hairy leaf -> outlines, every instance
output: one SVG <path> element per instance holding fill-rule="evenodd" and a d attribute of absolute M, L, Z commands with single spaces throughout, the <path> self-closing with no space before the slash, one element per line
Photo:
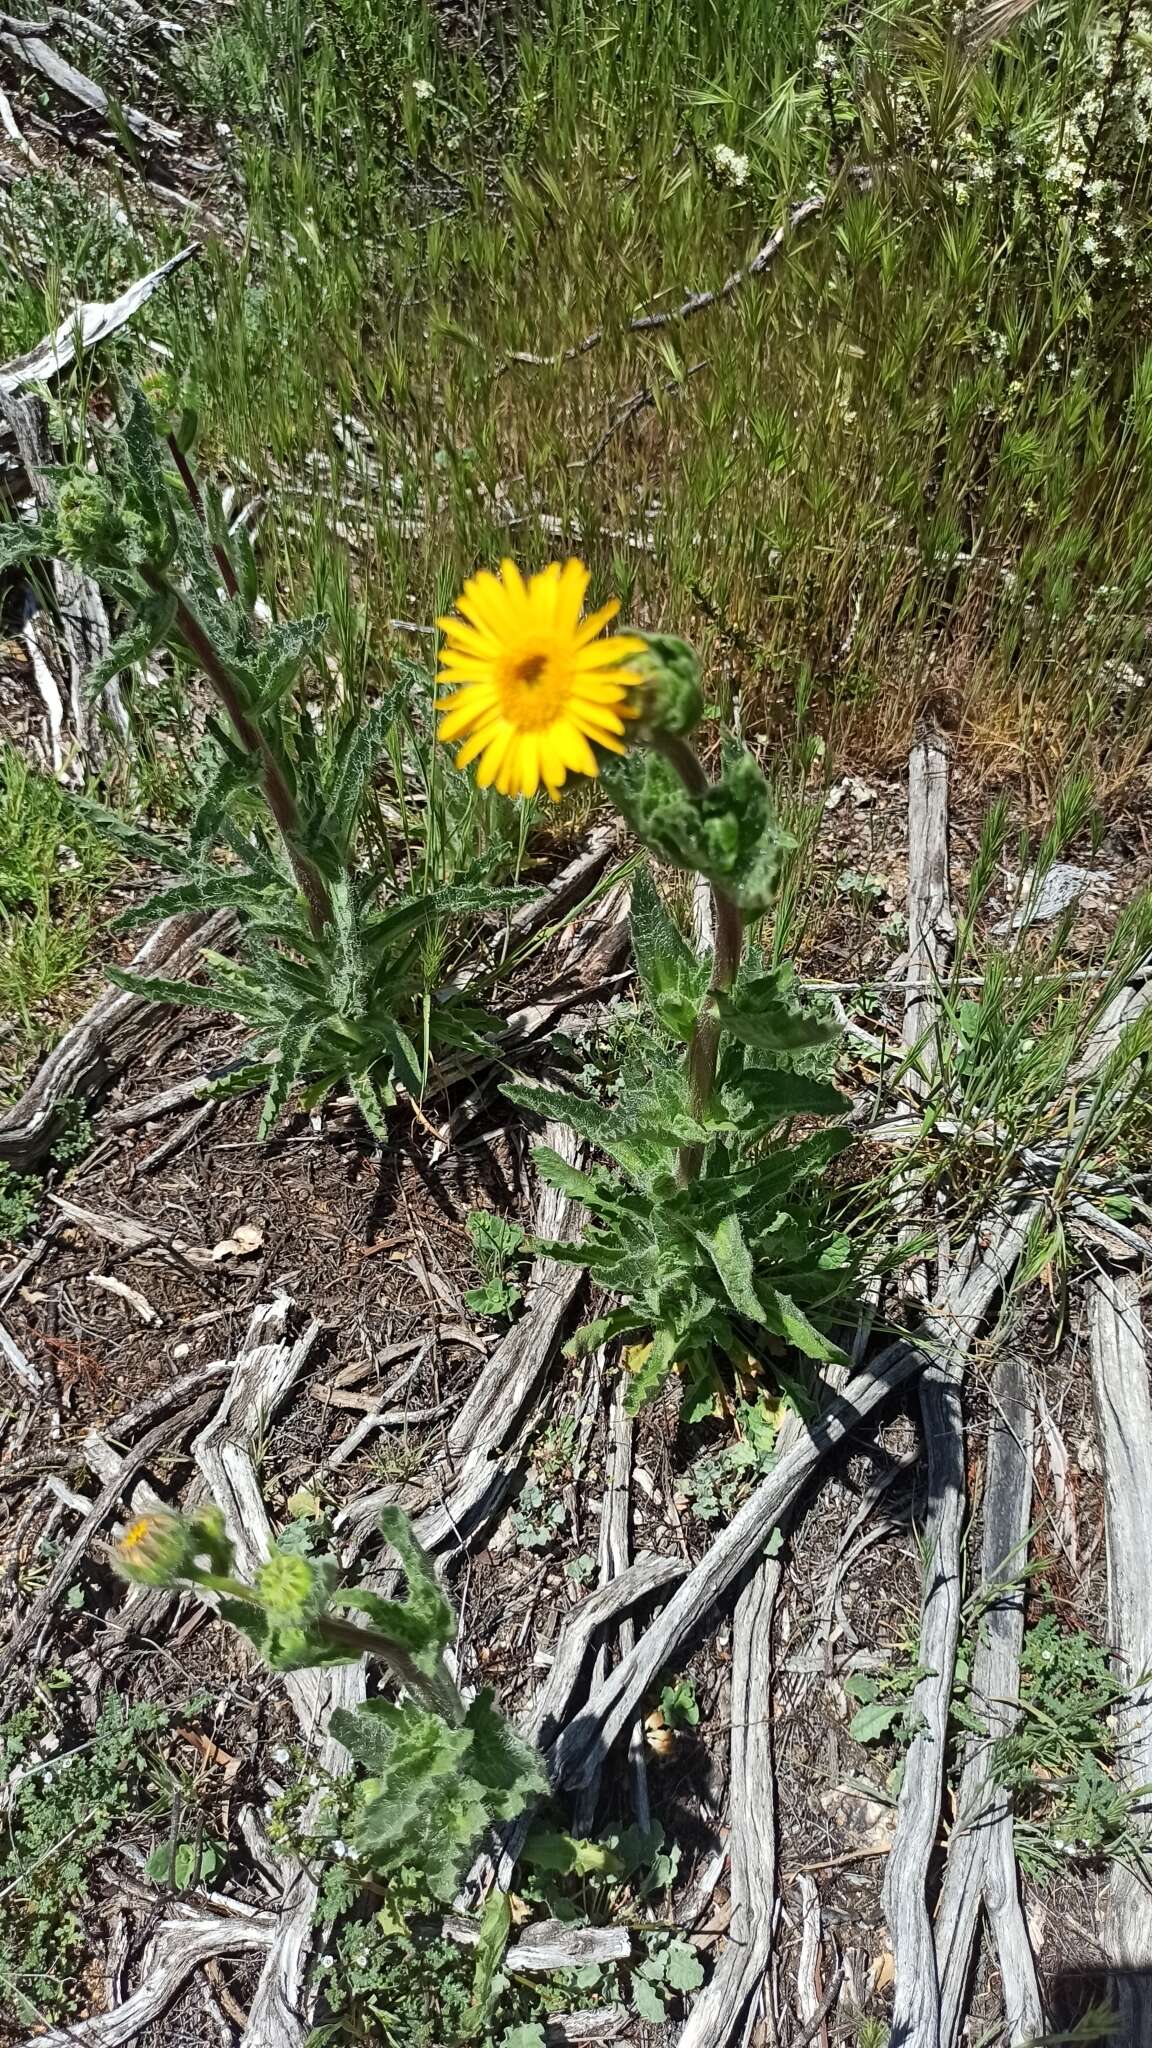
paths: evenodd
<path fill-rule="evenodd" d="M 90 668 L 84 682 L 85 695 L 91 700 L 98 696 L 112 680 L 125 670 L 142 662 L 167 640 L 176 612 L 176 597 L 167 591 L 163 596 L 150 595 L 140 601 L 135 621 Z"/>
<path fill-rule="evenodd" d="M 708 982 L 708 966 L 691 949 L 668 912 L 649 866 L 639 868 L 632 884 L 630 927 L 636 967 L 649 1002 L 660 1025 L 673 1036 L 685 1043 L 690 1039 L 695 1018 Z"/>
<path fill-rule="evenodd" d="M 315 1019 L 299 1015 L 286 1021 L 282 1030 L 280 1043 L 263 1102 L 257 1135 L 259 1141 L 263 1141 L 275 1123 L 304 1064 L 309 1044 L 316 1031 Z"/>
<path fill-rule="evenodd" d="M 490 1689 L 480 1691 L 469 1707 L 464 1724 L 474 1735 L 469 1767 L 485 1789 L 491 1814 L 498 1819 L 512 1819 L 534 1800 L 548 1794 L 549 1782 L 543 1759 L 536 1748 L 519 1735 L 510 1724 L 494 1707 Z"/>
<path fill-rule="evenodd" d="M 744 980 L 735 995 L 719 994 L 715 999 L 724 1029 L 745 1043 L 773 1052 L 790 1052 L 833 1043 L 841 1033 L 836 1019 L 802 1007 L 790 990 L 786 978 L 776 973 Z"/>
<path fill-rule="evenodd" d="M 723 887 L 747 915 L 760 915 L 772 906 L 779 884 L 783 854 L 795 842 L 777 825 L 767 780 L 751 752 L 735 744 L 727 751 L 718 779 L 701 793 L 690 793 L 673 767 L 661 755 L 647 750 L 633 752 L 614 763 L 604 776 L 612 795 L 640 838 L 674 865 L 701 874 Z"/>

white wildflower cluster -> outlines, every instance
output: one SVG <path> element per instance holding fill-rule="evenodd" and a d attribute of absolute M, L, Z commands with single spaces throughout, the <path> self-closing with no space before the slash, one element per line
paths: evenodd
<path fill-rule="evenodd" d="M 734 186 L 741 187 L 747 182 L 750 167 L 747 155 L 737 153 L 728 144 L 720 143 L 715 146 L 712 153 L 713 165 L 718 175 Z"/>
<path fill-rule="evenodd" d="M 417 101 L 427 101 L 434 97 L 435 88 L 432 82 L 424 77 L 413 79 L 411 88 L 413 96 Z"/>
<path fill-rule="evenodd" d="M 842 71 L 841 59 L 833 43 L 821 36 L 817 40 L 815 52 L 815 68 L 821 79 L 828 80 L 836 78 Z"/>
<path fill-rule="evenodd" d="M 1112 698 L 1130 696 L 1146 686 L 1147 676 L 1129 662 L 1119 659 L 1110 659 L 1103 663 L 1097 677 L 1098 686 Z"/>

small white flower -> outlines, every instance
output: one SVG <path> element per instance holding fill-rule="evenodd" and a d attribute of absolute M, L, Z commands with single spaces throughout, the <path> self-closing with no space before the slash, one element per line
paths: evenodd
<path fill-rule="evenodd" d="M 288 1747 L 284 1745 L 279 1745 L 271 1751 L 273 1761 L 282 1765 L 287 1764 L 290 1760 L 291 1753 Z"/>
<path fill-rule="evenodd" d="M 713 151 L 713 163 L 718 173 L 738 188 L 746 183 L 749 172 L 749 160 L 747 156 L 736 152 L 727 144 L 722 143 L 716 145 Z"/>
<path fill-rule="evenodd" d="M 332 1842 L 331 1846 L 333 1855 L 337 1858 L 342 1859 L 347 1857 L 349 1853 L 348 1846 L 342 1839 L 337 1839 Z"/>
<path fill-rule="evenodd" d="M 233 132 L 232 127 L 227 123 L 223 121 L 218 121 L 215 125 L 215 132 L 218 137 L 225 139 L 230 138 Z"/>
<path fill-rule="evenodd" d="M 426 78 L 418 78 L 412 81 L 412 92 L 415 99 L 419 101 L 426 101 L 434 97 L 434 84 Z"/>
<path fill-rule="evenodd" d="M 370 1959 L 366 1951 L 353 1958 L 354 1967 L 362 1970 L 368 1968 Z"/>

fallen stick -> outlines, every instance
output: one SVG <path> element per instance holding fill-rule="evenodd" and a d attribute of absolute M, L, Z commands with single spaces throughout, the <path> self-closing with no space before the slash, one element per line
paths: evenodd
<path fill-rule="evenodd" d="M 652 333 L 693 317 L 724 301 L 749 280 L 764 273 L 777 258 L 789 237 L 803 224 L 823 213 L 833 194 L 816 194 L 791 207 L 786 220 L 768 235 L 748 265 L 735 271 L 718 287 L 690 293 L 677 307 L 633 317 L 622 331 L 628 334 Z M 511 352 L 504 368 L 514 363 L 537 367 L 558 367 L 588 353 L 605 339 L 606 329 L 600 328 L 589 333 L 579 343 L 550 355 L 541 355 L 526 351 Z M 849 174 L 857 190 L 870 184 L 870 174 L 862 171 Z"/>
<path fill-rule="evenodd" d="M 67 1100 L 90 1100 L 140 1057 L 161 1026 L 176 1014 L 173 1007 L 122 988 L 106 989 L 48 1055 L 22 1097 L 0 1115 L 0 1158 L 20 1172 L 38 1165 L 47 1157 L 58 1131 L 61 1105 Z M 224 910 L 206 917 L 201 913 L 183 913 L 163 921 L 134 956 L 130 966 L 136 972 L 176 979 L 195 973 L 203 946 L 221 947 L 234 927 L 233 914 Z"/>
<path fill-rule="evenodd" d="M 117 1474 L 102 1488 L 88 1515 L 63 1550 L 39 1594 L 0 1653 L 0 1680 L 6 1679 L 11 1670 L 31 1652 L 41 1632 L 51 1620 L 88 1548 L 112 1518 L 125 1490 L 148 1464 L 155 1453 L 192 1427 L 209 1412 L 215 1398 L 210 1392 L 177 1416 L 164 1418 L 123 1455 Z"/>
<path fill-rule="evenodd" d="M 537 1257 L 530 1271 L 527 1309 L 496 1346 L 446 1437 L 444 1460 L 449 1482 L 441 1501 L 427 1506 L 414 1525 L 420 1541 L 430 1551 L 442 1554 L 460 1549 L 500 1508 L 516 1477 L 517 1449 L 532 1429 L 542 1383 L 554 1358 L 568 1314 L 583 1279 L 580 1268 Z M 355 1556 L 370 1536 L 380 1508 L 393 1502 L 397 1490 L 391 1485 L 357 1498 L 341 1511 L 334 1524 Z M 561 1238 L 576 1228 L 577 1206 L 542 1182 L 537 1195 L 532 1232 L 543 1238 Z M 575 1164 L 577 1143 L 566 1126 L 548 1125 L 543 1140 Z"/>
<path fill-rule="evenodd" d="M 728 2048 L 729 2043 L 743 2041 L 758 2016 L 758 2005 L 772 1949 L 777 1912 L 777 1804 L 772 1749 L 771 1711 L 772 1623 L 782 1572 L 781 1559 L 766 1557 L 739 1597 L 734 1616 L 730 1716 L 730 1920 L 727 1944 L 706 1986 L 693 2002 L 677 2048 Z"/>
<path fill-rule="evenodd" d="M 1089 1345 L 1102 1468 L 1107 1556 L 1109 1637 L 1120 1672 L 1131 1688 L 1127 1702 L 1116 1710 L 1118 1772 L 1123 1783 L 1140 1798 L 1129 1823 L 1152 1846 L 1147 1788 L 1152 1782 L 1152 1548 L 1148 1509 L 1152 1496 L 1152 1407 L 1138 1277 L 1131 1272 L 1101 1270 L 1089 1282 Z M 1145 1991 L 1152 1950 L 1152 1900 L 1141 1872 L 1125 1864 L 1114 1864 L 1101 1940 L 1109 1960 L 1120 1967 L 1113 1985 L 1119 2008 L 1117 2037 L 1129 2048 L 1145 2048 L 1152 2037 L 1152 2011 Z"/>
<path fill-rule="evenodd" d="M 142 1960 L 140 1986 L 127 2000 L 107 2013 L 34 2033 L 19 2048 L 130 2048 L 149 2027 L 159 2021 L 194 1970 L 218 1956 L 268 1949 L 276 1926 L 270 1914 L 250 1912 L 226 1911 L 194 1918 L 170 1918 L 163 1921 L 149 1943 Z"/>
<path fill-rule="evenodd" d="M 1039 1206 L 1028 1203 L 994 1229 L 991 1240 L 964 1283 L 946 1287 L 917 1336 L 892 1343 L 844 1388 L 828 1409 L 806 1425 L 794 1448 L 785 1453 L 681 1584 L 663 1612 L 552 1745 L 548 1758 L 555 1785 L 578 1786 L 601 1762 L 663 1667 L 672 1663 L 683 1644 L 741 1574 L 759 1556 L 773 1532 L 792 1507 L 818 1464 L 934 1355 L 967 1350 L 990 1304 L 1009 1278 Z"/>
<path fill-rule="evenodd" d="M 0 394 L 9 396 L 43 383 L 70 367 L 76 359 L 121 329 L 149 299 L 162 282 L 199 252 L 199 243 L 192 243 L 161 265 L 134 281 L 112 302 L 87 302 L 76 306 L 51 335 L 44 338 L 33 349 L 0 365 Z"/>
<path fill-rule="evenodd" d="M 73 66 L 40 37 L 0 33 L 0 46 L 36 69 L 61 91 L 78 104 L 107 118 L 112 108 L 109 96 L 96 82 Z M 170 146 L 178 145 L 181 139 L 178 133 L 131 107 L 121 107 L 117 110 L 126 127 L 140 140 Z"/>
<path fill-rule="evenodd" d="M 972 1664 L 971 1703 L 986 1732 L 970 1739 L 956 1797 L 956 1808 L 934 1927 L 941 1993 L 940 2048 L 954 2048 L 960 2036 L 982 1901 L 997 1948 L 1010 2044 L 1039 2040 L 1047 2028 L 1030 1940 L 1020 1898 L 1009 1796 L 994 1780 L 994 1744 L 1011 1734 L 1016 1724 L 1024 1624 L 1024 1571 L 1031 1514 L 1035 1409 L 1026 1371 L 1019 1357 L 1008 1353 L 999 1362 L 994 1375 L 983 1506 L 980 1589 L 985 1603 Z"/>

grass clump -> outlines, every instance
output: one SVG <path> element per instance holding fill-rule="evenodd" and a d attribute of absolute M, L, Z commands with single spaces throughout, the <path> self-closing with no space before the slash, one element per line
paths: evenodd
<path fill-rule="evenodd" d="M 123 865 L 113 844 L 82 813 L 61 785 L 31 767 L 15 746 L 0 743 L 0 1012 L 7 1021 L 7 1034 L 0 1042 L 0 1059 L 11 1083 L 60 1021 L 60 999 L 94 952 L 100 911 L 107 888 Z"/>

